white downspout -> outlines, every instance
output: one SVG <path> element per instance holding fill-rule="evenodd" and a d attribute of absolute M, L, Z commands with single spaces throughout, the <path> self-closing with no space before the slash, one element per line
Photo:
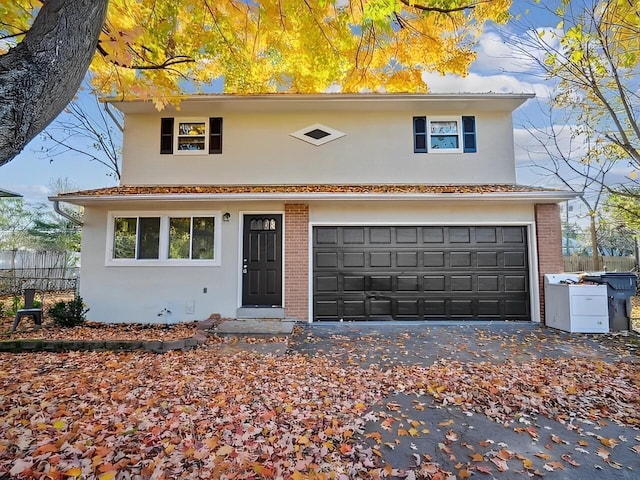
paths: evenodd
<path fill-rule="evenodd" d="M 61 216 L 78 226 L 82 226 L 83 222 L 65 212 L 60 208 L 59 204 L 59 200 L 52 200 L 53 206 L 54 211 Z"/>

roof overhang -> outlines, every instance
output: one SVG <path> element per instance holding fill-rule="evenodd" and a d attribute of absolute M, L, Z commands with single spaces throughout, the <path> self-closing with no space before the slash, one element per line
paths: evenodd
<path fill-rule="evenodd" d="M 8 190 L 2 189 L 0 189 L 0 198 L 18 198 L 22 197 L 22 195 Z"/>
<path fill-rule="evenodd" d="M 348 109 L 352 111 L 381 110 L 434 109 L 458 110 L 471 109 L 478 111 L 512 111 L 529 99 L 536 96 L 532 93 L 409 93 L 387 94 L 373 93 L 351 94 L 334 93 L 312 94 L 282 94 L 245 95 L 213 94 L 194 95 L 166 98 L 168 103 L 164 111 L 170 114 L 215 110 L 219 112 L 230 111 L 291 111 L 311 109 L 315 111 L 326 110 L 341 110 Z M 101 101 L 111 104 L 126 114 L 154 113 L 158 111 L 152 100 L 110 98 L 105 98 Z"/>
<path fill-rule="evenodd" d="M 491 191 L 489 186 L 486 191 L 478 191 L 478 186 L 470 191 L 465 192 L 465 186 L 460 185 L 460 191 L 451 192 L 429 191 L 416 192 L 408 191 L 300 191 L 230 191 L 233 187 L 225 187 L 219 192 L 204 191 L 200 192 L 189 192 L 187 187 L 186 192 L 153 192 L 153 186 L 146 192 L 143 186 L 133 193 L 124 193 L 116 187 L 112 189 L 105 189 L 96 194 L 91 191 L 71 193 L 49 197 L 49 200 L 87 206 L 94 206 L 107 204 L 138 203 L 174 202 L 250 201 L 282 201 L 286 202 L 301 201 L 307 202 L 318 201 L 395 201 L 399 202 L 416 201 L 431 201 L 435 202 L 452 201 L 458 202 L 465 201 L 515 202 L 538 203 L 559 203 L 579 197 L 580 193 L 568 191 L 536 189 L 526 190 L 526 186 L 520 191 Z M 435 187 L 439 186 L 412 186 L 416 187 Z M 401 190 L 410 190 L 410 188 L 401 188 Z M 317 186 L 326 188 L 331 186 Z"/>

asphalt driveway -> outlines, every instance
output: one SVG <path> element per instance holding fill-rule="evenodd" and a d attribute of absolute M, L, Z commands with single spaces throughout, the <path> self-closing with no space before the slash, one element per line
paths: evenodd
<path fill-rule="evenodd" d="M 635 334 L 588 335 L 568 333 L 520 322 L 446 323 L 407 322 L 353 323 L 307 323 L 297 327 L 289 346 L 289 350 L 310 355 L 325 355 L 338 361 L 389 372 L 399 369 L 437 369 L 449 383 L 487 383 L 489 372 L 513 373 L 521 376 L 520 383 L 540 384 L 541 403 L 538 407 L 527 405 L 520 410 L 513 407 L 513 392 L 505 390 L 504 403 L 499 395 L 491 402 L 445 397 L 441 390 L 427 385 L 417 393 L 415 387 L 406 391 L 402 382 L 372 410 L 366 413 L 366 429 L 360 435 L 392 469 L 397 479 L 410 470 L 409 478 L 419 471 L 426 478 L 437 478 L 441 471 L 451 472 L 457 478 L 515 479 L 544 477 L 551 479 L 640 479 L 640 431 L 634 419 L 621 420 L 614 410 L 621 404 L 612 395 L 610 419 L 595 414 L 596 401 L 600 412 L 607 409 L 607 376 L 601 386 L 580 394 L 581 398 L 571 395 L 581 382 L 572 378 L 588 378 L 592 367 L 602 376 L 602 370 L 640 365 L 640 338 Z M 628 397 L 623 393 L 625 407 L 640 414 L 637 388 L 640 384 L 637 368 Z M 581 408 L 575 411 L 558 412 L 549 405 L 561 402 L 565 396 Z M 544 379 L 546 369 L 561 372 L 553 379 Z M 552 396 L 555 390 L 559 398 L 545 402 L 544 395 Z M 575 377 L 574 368 L 580 368 L 582 377 Z M 478 402 L 483 408 L 469 408 Z M 590 402 L 595 406 L 590 415 Z M 508 415 L 495 415 L 499 411 Z"/>

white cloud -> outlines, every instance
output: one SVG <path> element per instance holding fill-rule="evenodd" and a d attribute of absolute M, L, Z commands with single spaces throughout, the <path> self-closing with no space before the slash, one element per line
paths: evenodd
<path fill-rule="evenodd" d="M 494 72 L 524 72 L 532 70 L 532 65 L 521 52 L 507 41 L 497 32 L 490 31 L 482 34 L 475 49 L 477 57 L 473 64 L 472 68 L 483 71 Z"/>
<path fill-rule="evenodd" d="M 48 198 L 47 197 L 52 194 L 49 187 L 41 184 L 14 184 L 7 188 L 14 192 L 23 196 L 25 202 L 32 204 L 42 203 L 49 204 Z"/>
<path fill-rule="evenodd" d="M 538 98 L 548 98 L 550 94 L 549 87 L 543 83 L 533 83 L 524 81 L 519 79 L 514 76 L 505 74 L 489 75 L 483 75 L 475 73 L 471 73 L 465 77 L 448 74 L 443 76 L 435 73 L 423 72 L 422 77 L 423 81 L 428 85 L 430 92 L 436 93 L 535 93 Z"/>

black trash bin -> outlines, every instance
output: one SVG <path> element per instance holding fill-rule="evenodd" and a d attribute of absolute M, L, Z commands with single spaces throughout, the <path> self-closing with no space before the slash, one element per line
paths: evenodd
<path fill-rule="evenodd" d="M 584 277 L 583 280 L 601 284 L 607 284 L 608 306 L 610 331 L 617 331 L 630 330 L 631 306 L 631 297 L 635 295 L 636 291 L 638 278 L 634 273 L 628 272 L 612 272 L 598 275 L 592 275 Z"/>

